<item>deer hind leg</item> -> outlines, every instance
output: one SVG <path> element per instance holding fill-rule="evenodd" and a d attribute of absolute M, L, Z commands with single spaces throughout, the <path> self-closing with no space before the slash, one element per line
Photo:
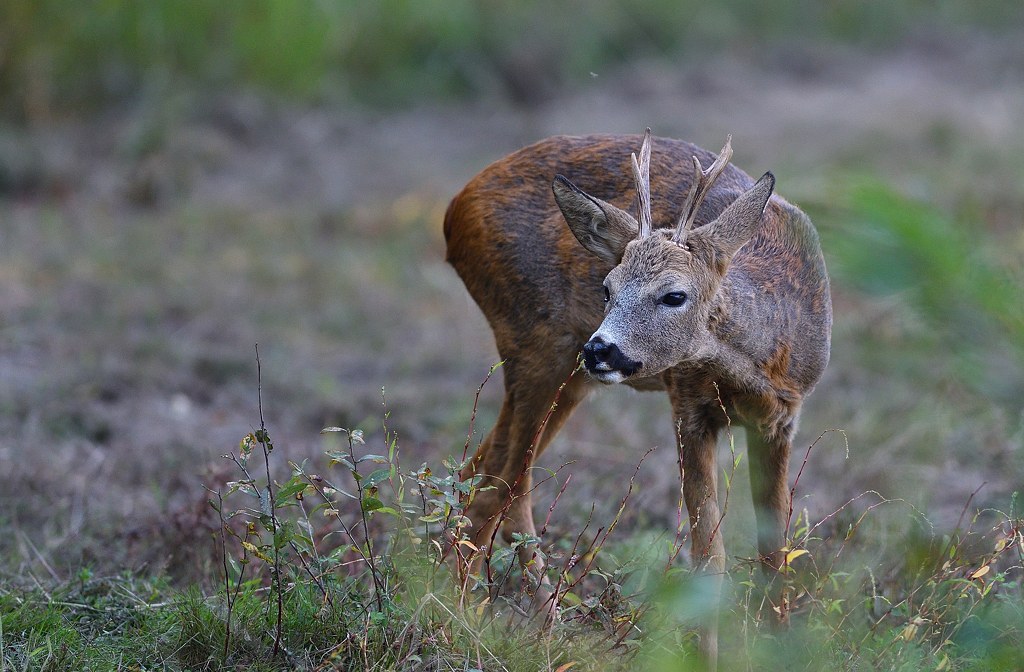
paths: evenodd
<path fill-rule="evenodd" d="M 472 540 L 475 547 L 480 548 L 488 543 L 498 522 L 499 515 L 504 502 L 501 492 L 501 484 L 495 482 L 504 469 L 505 457 L 508 449 L 510 428 L 514 414 L 514 407 L 511 393 L 506 393 L 496 424 L 480 444 L 474 455 L 463 469 L 460 476 L 465 482 L 478 475 L 481 476 L 466 513 L 473 523 Z M 473 572 L 479 564 L 480 553 L 471 553 L 473 557 Z"/>
<path fill-rule="evenodd" d="M 463 472 L 464 479 L 478 474 L 483 476 L 467 514 L 474 524 L 473 543 L 481 552 L 475 555 L 469 571 L 478 571 L 485 547 L 490 547 L 498 524 L 503 523 L 503 537 L 510 542 L 517 533 L 532 537 L 536 536 L 531 504 L 532 476 L 530 467 L 555 435 L 576 406 L 586 396 L 585 379 L 580 373 L 570 378 L 572 368 L 553 376 L 519 378 L 511 368 L 506 368 L 506 394 L 497 424 L 481 445 L 473 459 Z M 520 559 L 537 578 L 542 575 L 543 563 L 531 547 L 523 546 L 520 550 Z M 564 381 L 566 386 L 558 392 Z"/>

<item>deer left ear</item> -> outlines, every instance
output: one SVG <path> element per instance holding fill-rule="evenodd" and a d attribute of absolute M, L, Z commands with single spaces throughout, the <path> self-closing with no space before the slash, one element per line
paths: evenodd
<path fill-rule="evenodd" d="M 700 229 L 701 233 L 717 245 L 730 258 L 756 233 L 762 222 L 764 211 L 773 192 L 775 179 L 771 172 L 766 172 L 752 187 L 742 194 L 720 214 L 716 220 Z"/>
<path fill-rule="evenodd" d="M 578 240 L 589 252 L 616 266 L 620 261 L 627 244 L 636 238 L 639 226 L 636 220 L 628 213 L 611 204 L 589 195 L 581 190 L 562 175 L 557 175 L 552 185 L 555 200 L 572 232 Z"/>

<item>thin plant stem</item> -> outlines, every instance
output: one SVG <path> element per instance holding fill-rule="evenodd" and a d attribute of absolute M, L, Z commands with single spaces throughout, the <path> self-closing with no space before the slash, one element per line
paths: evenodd
<path fill-rule="evenodd" d="M 266 429 L 262 405 L 262 386 L 261 363 L 257 343 L 256 345 L 258 408 L 260 423 L 259 441 L 263 451 L 267 480 L 267 496 L 272 528 L 273 568 L 273 576 L 276 587 L 277 598 L 276 602 L 277 612 L 273 656 L 276 657 L 280 651 L 283 626 L 283 598 L 281 578 L 280 555 L 277 541 L 278 527 L 272 480 L 269 462 L 269 455 L 272 448 Z"/>

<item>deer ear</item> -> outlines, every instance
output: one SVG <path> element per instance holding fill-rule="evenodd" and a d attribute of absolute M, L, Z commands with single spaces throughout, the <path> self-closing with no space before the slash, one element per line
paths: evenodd
<path fill-rule="evenodd" d="M 730 258 L 756 233 L 761 224 L 764 211 L 773 192 L 775 179 L 771 172 L 766 172 L 752 187 L 742 194 L 721 213 L 717 219 L 699 230 L 702 234 L 717 245 Z"/>
<path fill-rule="evenodd" d="M 626 245 L 637 237 L 639 225 L 632 215 L 611 204 L 586 194 L 562 175 L 556 175 L 552 187 L 555 199 L 571 231 L 584 248 L 600 258 L 613 264 L 619 264 Z"/>

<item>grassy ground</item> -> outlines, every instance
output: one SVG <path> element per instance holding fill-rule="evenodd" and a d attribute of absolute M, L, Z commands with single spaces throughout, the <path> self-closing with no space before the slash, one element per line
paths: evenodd
<path fill-rule="evenodd" d="M 402 448 L 385 412 L 379 444 L 357 430 L 330 430 L 329 464 L 291 466 L 292 478 L 268 479 L 275 441 L 263 426 L 248 435 L 231 455 L 235 479 L 208 491 L 219 522 L 210 547 L 221 568 L 220 587 L 177 589 L 136 572 L 101 578 L 84 568 L 68 580 L 24 578 L 0 582 L 0 667 L 15 669 L 365 669 L 559 669 L 704 669 L 695 653 L 695 627 L 713 619 L 707 579 L 671 565 L 686 535 L 610 540 L 611 529 L 582 527 L 573 539 L 558 539 L 536 547 L 556 569 L 549 577 L 563 607 L 556 623 L 533 608 L 532 590 L 517 577 L 514 547 L 490 554 L 481 572 L 461 584 L 452 573 L 456 555 L 449 543 L 473 485 L 457 481 L 458 460 L 446 460 L 438 469 L 402 467 Z M 844 507 L 816 522 L 797 515 L 792 528 L 788 568 L 766 588 L 754 561 L 738 561 L 725 577 L 721 619 L 721 669 L 786 666 L 795 669 L 1018 669 L 1024 612 L 1019 575 L 1024 553 L 1024 524 L 1015 497 L 1008 511 L 970 514 L 946 535 L 938 535 L 923 513 L 905 502 L 876 498 Z M 636 483 L 631 479 L 611 527 L 621 520 Z M 790 628 L 773 627 L 778 612 L 788 614 Z"/>
<path fill-rule="evenodd" d="M 462 454 L 477 387 L 496 358 L 487 325 L 444 260 L 440 221 L 447 199 L 475 172 L 504 153 L 553 132 L 635 132 L 643 127 L 712 147 L 731 131 L 740 168 L 776 172 L 780 192 L 808 210 L 820 230 L 835 288 L 833 363 L 807 408 L 797 442 L 794 541 L 809 553 L 792 558 L 793 629 L 771 632 L 749 564 L 754 538 L 740 434 L 725 532 L 733 563 L 723 617 L 723 668 L 1014 669 L 1021 642 L 1021 513 L 1014 494 L 1024 485 L 1024 333 L 1022 257 L 1024 63 L 1012 9 L 945 3 L 936 13 L 908 4 L 870 11 L 846 4 L 795 3 L 774 17 L 696 7 L 694 22 L 659 2 L 646 14 L 603 3 L 582 17 L 573 39 L 548 39 L 578 8 L 569 5 L 529 34 L 572 59 L 498 40 L 486 56 L 475 57 L 505 5 L 440 11 L 429 3 L 389 24 L 369 3 L 348 14 L 324 17 L 322 41 L 309 40 L 303 16 L 267 1 L 241 13 L 198 2 L 190 19 L 163 2 L 99 12 L 42 2 L 70 20 L 57 23 L 17 2 L 0 9 L 0 78 L 5 120 L 0 126 L 0 475 L 0 649 L 0 669 L 561 669 L 673 669 L 694 647 L 693 624 L 704 618 L 700 585 L 683 571 L 662 571 L 673 548 L 678 490 L 667 404 L 661 397 L 610 389 L 585 402 L 541 462 L 559 475 L 537 490 L 539 516 L 573 475 L 552 516 L 542 547 L 559 565 L 618 519 L 614 535 L 572 570 L 564 620 L 546 635 L 519 613 L 518 580 L 461 591 L 430 551 L 438 533 L 368 509 L 377 570 L 366 570 L 366 536 L 343 531 L 363 518 L 351 503 L 306 530 L 295 506 L 280 510 L 295 537 L 282 547 L 282 636 L 275 656 L 277 589 L 263 560 L 221 530 L 204 485 L 225 493 L 242 477 L 225 455 L 258 425 L 254 344 L 259 342 L 265 419 L 277 446 L 269 464 L 277 484 L 291 479 L 290 460 L 327 475 L 323 451 L 345 447 L 322 426 L 361 427 L 370 453 L 388 454 L 382 421 L 399 436 L 401 467 L 378 484 L 382 506 L 413 495 L 421 463 L 443 477 L 445 456 Z M 500 372 L 483 390 L 470 444 L 491 426 L 500 398 Z M 254 548 L 273 551 L 264 515 L 252 514 Z M 308 533 L 322 557 L 319 566 L 289 544 Z M 306 45 L 272 60 L 261 46 L 273 39 Z M 365 45 L 373 34 L 392 35 L 377 52 Z M 338 487 L 361 491 L 341 465 Z M 419 44 L 412 33 L 439 35 L 436 47 Z M 241 509 L 247 495 L 237 491 L 224 510 Z M 731 474 L 732 456 L 723 444 L 722 468 Z M 516 21 L 540 21 L 532 5 Z M 946 31 L 970 10 L 967 27 Z"/>

